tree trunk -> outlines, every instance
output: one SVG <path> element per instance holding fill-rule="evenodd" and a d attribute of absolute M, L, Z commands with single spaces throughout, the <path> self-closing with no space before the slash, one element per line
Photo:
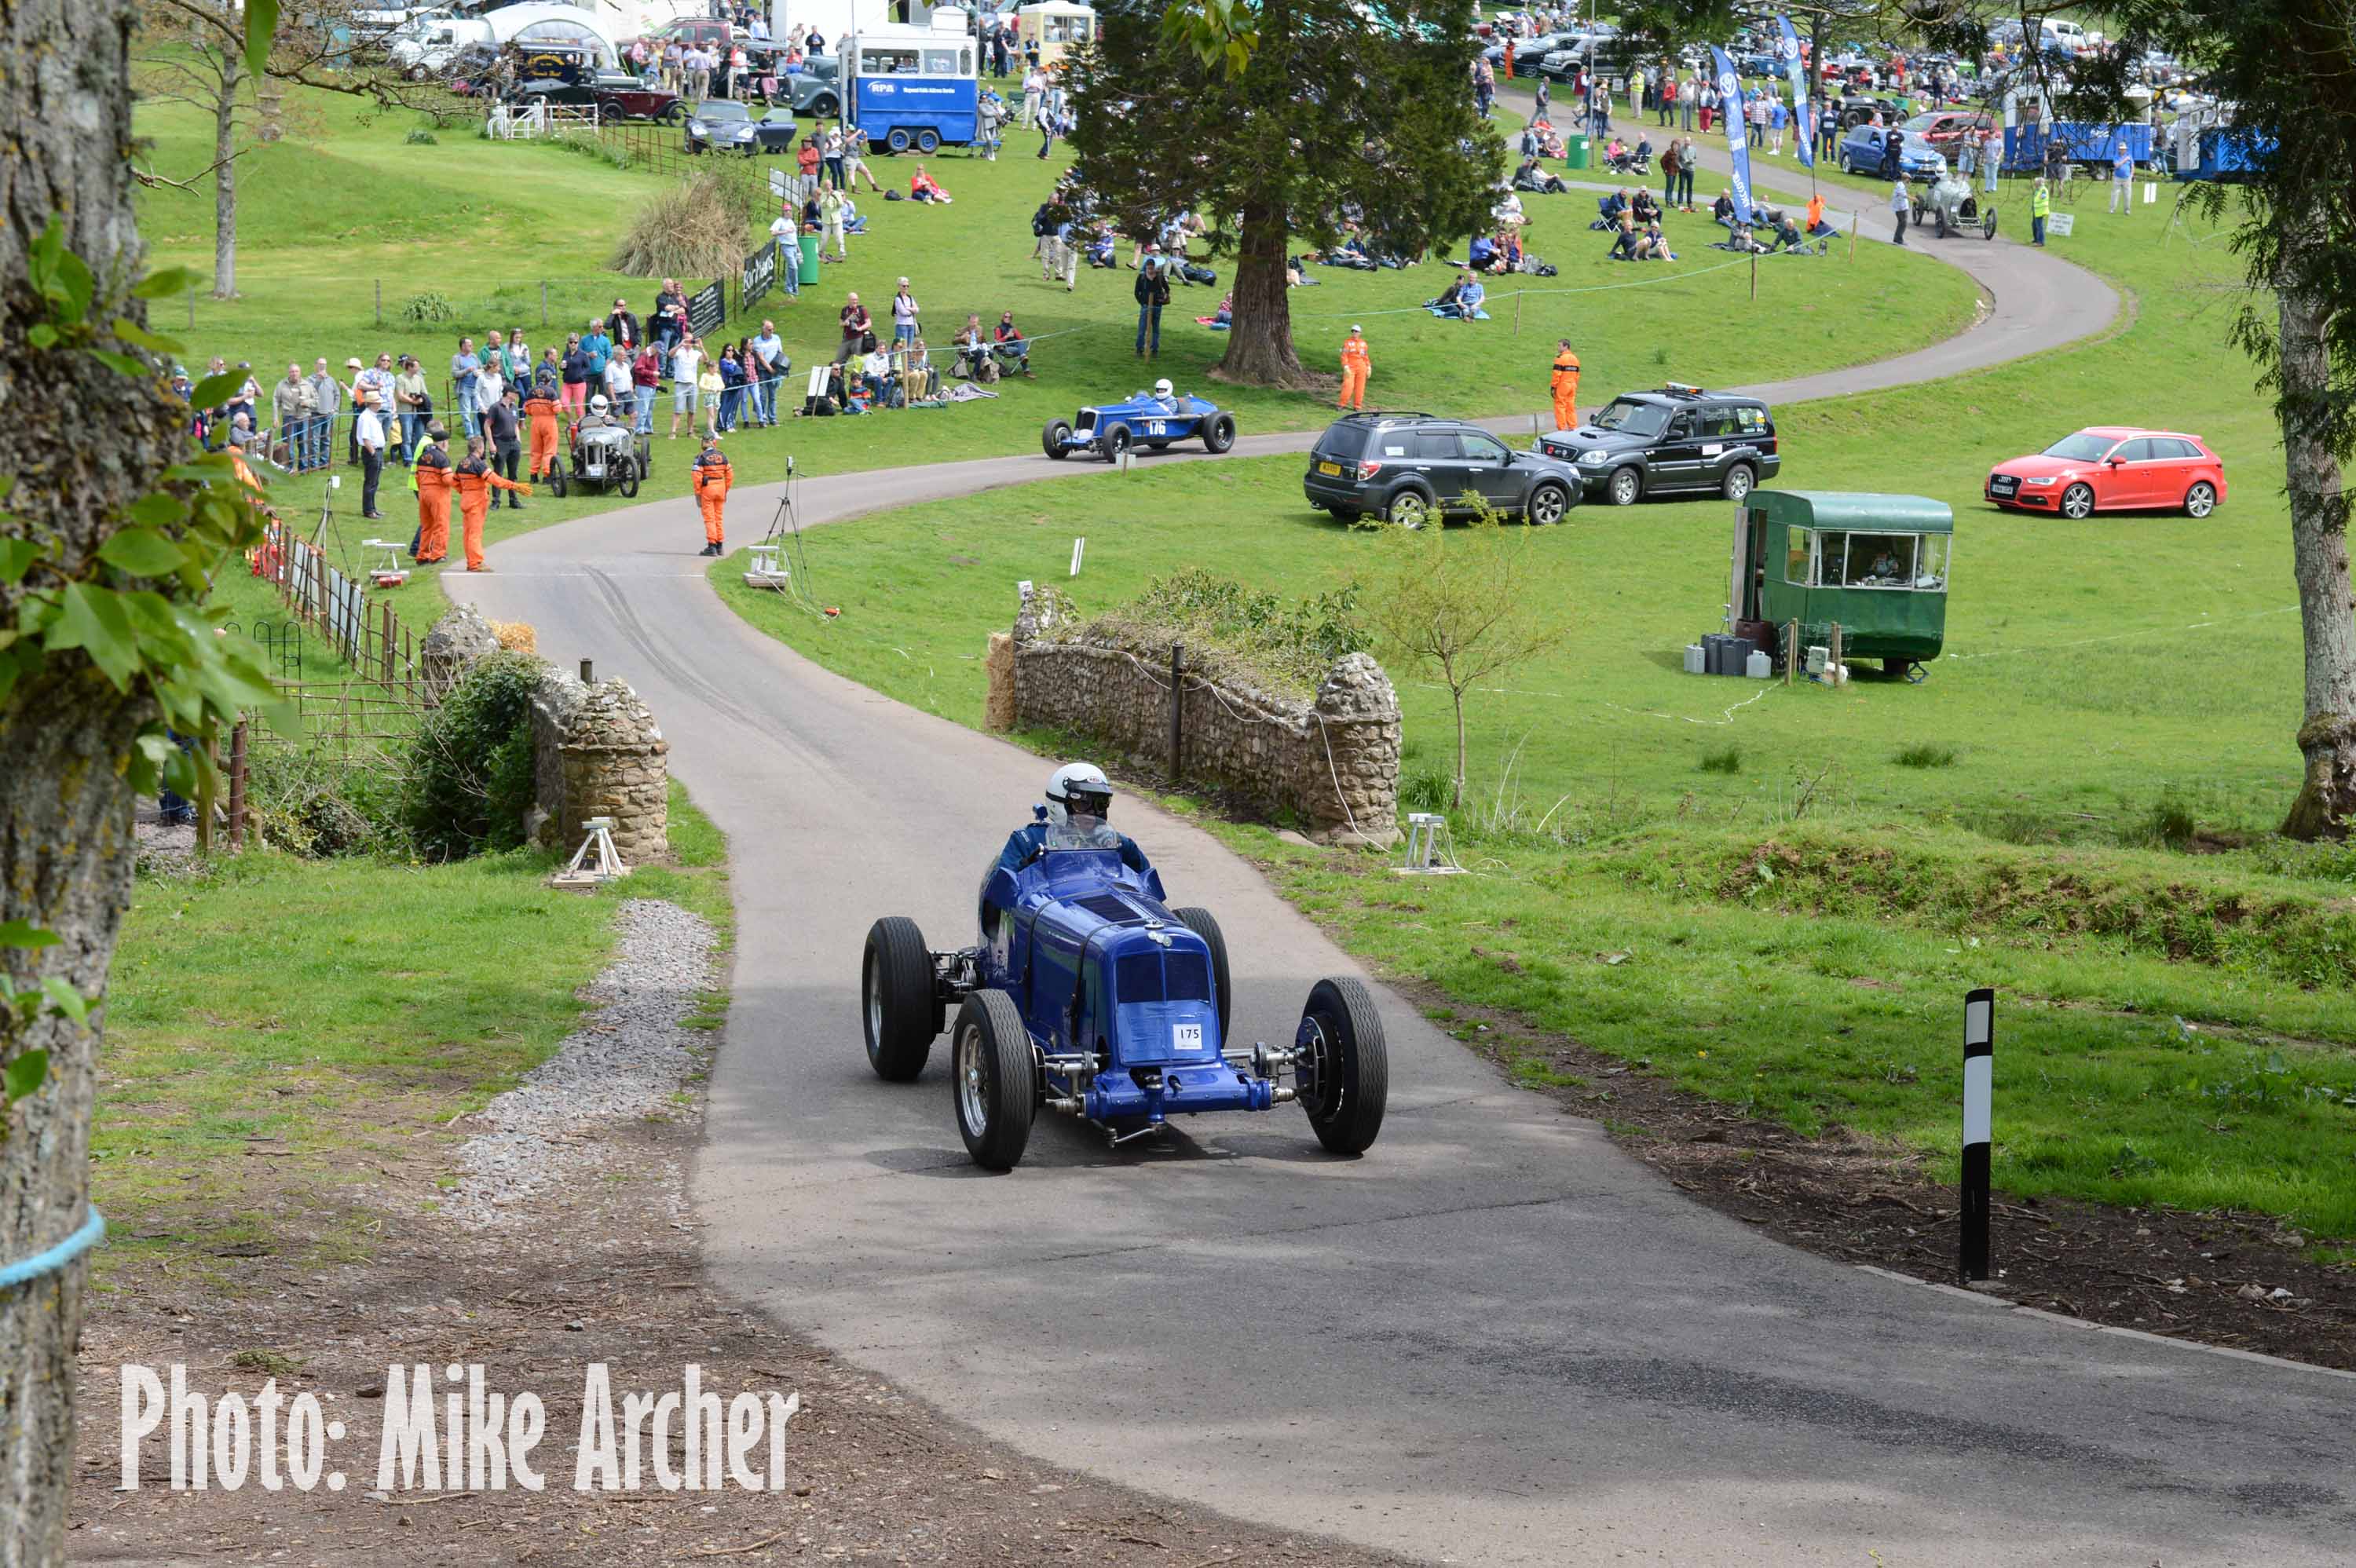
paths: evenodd
<path fill-rule="evenodd" d="M 1218 379 L 1245 385 L 1302 389 L 1318 385 L 1318 379 L 1304 370 L 1294 350 L 1290 326 L 1286 268 L 1289 230 L 1284 214 L 1272 205 L 1247 206 L 1243 216 L 1235 283 L 1233 319 L 1227 351 L 1214 373 Z"/>
<path fill-rule="evenodd" d="M 1467 743 L 1462 688 L 1451 685 L 1453 706 L 1456 741 L 1456 757 L 1451 810 L 1461 808 L 1467 765 Z M 1439 526 L 1436 517 L 1431 526 Z"/>
<path fill-rule="evenodd" d="M 128 0 L 0 0 L 0 144 L 9 147 L 11 197 L 0 213 L 0 387 L 43 389 L 0 422 L 0 473 L 17 479 L 0 533 L 58 547 L 57 568 L 80 572 L 133 499 L 151 489 L 182 443 L 176 419 L 155 379 L 123 377 L 80 350 L 34 350 L 26 335 L 42 311 L 27 283 L 27 251 L 55 213 L 68 245 L 100 278 L 100 309 L 144 322 L 145 304 L 121 296 L 141 265 L 126 147 L 132 135 L 128 46 L 134 18 Z M 123 770 L 137 731 L 156 710 L 146 696 L 118 694 L 79 651 L 47 656 L 0 704 L 0 922 L 22 919 L 63 939 L 47 950 L 0 949 L 0 962 L 18 985 L 57 974 L 88 995 L 102 991 L 132 880 L 134 801 Z M 0 1294 L 0 1568 L 47 1568 L 62 1563 L 73 1445 L 72 1393 L 85 1266 L 78 1262 Z M 88 1199 L 88 1141 L 98 1037 L 51 1014 L 34 1021 L 16 1044 L 49 1052 L 48 1079 L 0 1130 L 0 1261 L 16 1262 L 58 1244 L 83 1224 Z M 0 588 L 0 622 L 13 625 L 25 587 L 56 583 L 45 566 L 20 586 Z"/>
<path fill-rule="evenodd" d="M 234 162 L 238 94 L 244 74 L 243 57 L 231 48 L 224 49 L 219 96 L 215 103 L 215 192 L 216 223 L 214 297 L 221 299 L 236 297 L 236 171 Z"/>
<path fill-rule="evenodd" d="M 2281 831 L 2302 840 L 2346 837 L 2356 824 L 2356 605 L 2352 605 L 2347 528 L 2349 510 L 2341 470 L 2327 442 L 2324 389 L 2330 385 L 2330 353 L 2324 335 L 2326 312 L 2311 295 L 2278 286 L 2283 429 L 2296 578 L 2299 591 L 2305 645 L 2305 707 L 2297 741 L 2305 763 L 2304 780 Z"/>

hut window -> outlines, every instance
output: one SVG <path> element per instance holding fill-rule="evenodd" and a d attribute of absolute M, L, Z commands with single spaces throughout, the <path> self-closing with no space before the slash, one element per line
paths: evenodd
<path fill-rule="evenodd" d="M 1920 554 L 1913 585 L 1917 590 L 1944 592 L 1951 540 L 1947 536 L 1931 535 L 1922 537 Z"/>
<path fill-rule="evenodd" d="M 1852 533 L 1847 537 L 1847 571 L 1843 581 L 1847 587 L 1905 588 L 1912 586 L 1918 536 L 1873 533 Z"/>
<path fill-rule="evenodd" d="M 1790 584 L 1804 586 L 1810 585 L 1813 532 L 1807 528 L 1793 528 L 1787 531 L 1787 557 L 1784 581 Z"/>

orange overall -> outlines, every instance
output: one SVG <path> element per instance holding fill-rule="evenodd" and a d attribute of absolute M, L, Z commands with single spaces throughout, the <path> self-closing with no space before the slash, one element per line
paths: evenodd
<path fill-rule="evenodd" d="M 440 445 L 429 443 L 419 453 L 414 466 L 419 508 L 418 545 L 414 559 L 420 565 L 439 562 L 446 557 L 453 485 L 447 455 Z"/>
<path fill-rule="evenodd" d="M 481 458 L 471 456 L 462 461 L 452 473 L 451 482 L 458 497 L 463 522 L 463 545 L 468 571 L 483 570 L 483 525 L 494 486 L 524 495 L 531 494 L 530 485 L 517 484 L 492 471 Z"/>
<path fill-rule="evenodd" d="M 1362 336 L 1354 333 L 1345 340 L 1341 356 L 1343 377 L 1338 409 L 1364 409 L 1365 388 L 1372 366 L 1367 346 Z"/>
<path fill-rule="evenodd" d="M 1553 364 L 1551 385 L 1555 418 L 1558 430 L 1576 427 L 1576 401 L 1580 378 L 1580 365 L 1575 354 L 1566 348 L 1558 354 Z"/>
<path fill-rule="evenodd" d="M 723 544 L 723 513 L 726 496 L 733 484 L 733 471 L 725 455 L 715 447 L 699 453 L 692 465 L 692 487 L 701 513 L 707 545 Z"/>
<path fill-rule="evenodd" d="M 528 477 L 535 482 L 554 470 L 557 461 L 559 429 L 557 400 L 536 389 L 523 405 L 529 422 L 530 436 Z"/>

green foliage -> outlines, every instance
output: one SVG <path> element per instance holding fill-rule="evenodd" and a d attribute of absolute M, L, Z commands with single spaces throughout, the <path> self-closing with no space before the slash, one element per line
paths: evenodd
<path fill-rule="evenodd" d="M 1957 756 L 1952 748 L 1933 743 L 1916 743 L 1906 746 L 1894 754 L 1892 761 L 1896 766 L 1917 769 L 1946 768 L 1954 765 Z"/>
<path fill-rule="evenodd" d="M 1451 797 L 1453 782 L 1448 772 L 1426 765 L 1407 772 L 1400 780 L 1398 797 L 1400 809 L 1407 811 L 1437 812 L 1447 809 Z"/>
<path fill-rule="evenodd" d="M 1312 689 L 1336 658 L 1369 646 L 1369 635 L 1356 616 L 1359 591 L 1354 583 L 1291 601 L 1269 592 L 1253 592 L 1236 581 L 1195 567 L 1154 579 L 1133 602 L 1087 625 L 1086 635 L 1165 657 L 1171 643 L 1186 645 L 1190 668 L 1206 669 L 1224 656 L 1269 684 L 1295 690 Z"/>
<path fill-rule="evenodd" d="M 441 323 L 454 319 L 457 313 L 455 309 L 442 293 L 428 291 L 413 294 L 400 306 L 400 315 L 403 319 L 421 324 Z"/>
<path fill-rule="evenodd" d="M 724 275 L 741 262 L 745 245 L 745 201 L 738 169 L 702 172 L 644 201 L 607 261 L 613 271 L 642 277 L 706 278 Z"/>
<path fill-rule="evenodd" d="M 389 759 L 381 756 L 338 757 L 291 749 L 265 748 L 252 754 L 244 799 L 262 842 L 306 858 L 377 854 L 402 855 L 411 848 L 402 777 Z"/>
<path fill-rule="evenodd" d="M 411 130 L 403 139 L 404 144 L 414 145 L 439 145 L 438 138 L 432 130 L 421 126 Z"/>
<path fill-rule="evenodd" d="M 1742 752 L 1740 744 L 1729 744 L 1702 753 L 1697 764 L 1700 772 L 1731 775 L 1740 773 Z"/>
<path fill-rule="evenodd" d="M 517 848 L 524 842 L 522 822 L 535 797 L 530 724 L 531 692 L 545 666 L 531 656 L 503 652 L 477 664 L 425 719 L 412 747 L 402 814 L 420 851 L 432 859 L 455 859 L 485 851 Z"/>

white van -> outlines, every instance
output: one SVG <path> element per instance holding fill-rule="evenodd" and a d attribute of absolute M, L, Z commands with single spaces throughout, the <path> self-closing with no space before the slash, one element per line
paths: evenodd
<path fill-rule="evenodd" d="M 2041 23 L 2041 41 L 2048 47 L 2059 48 L 2073 57 L 2081 55 L 2092 48 L 2096 41 L 2080 24 L 2066 19 L 2048 18 Z"/>

